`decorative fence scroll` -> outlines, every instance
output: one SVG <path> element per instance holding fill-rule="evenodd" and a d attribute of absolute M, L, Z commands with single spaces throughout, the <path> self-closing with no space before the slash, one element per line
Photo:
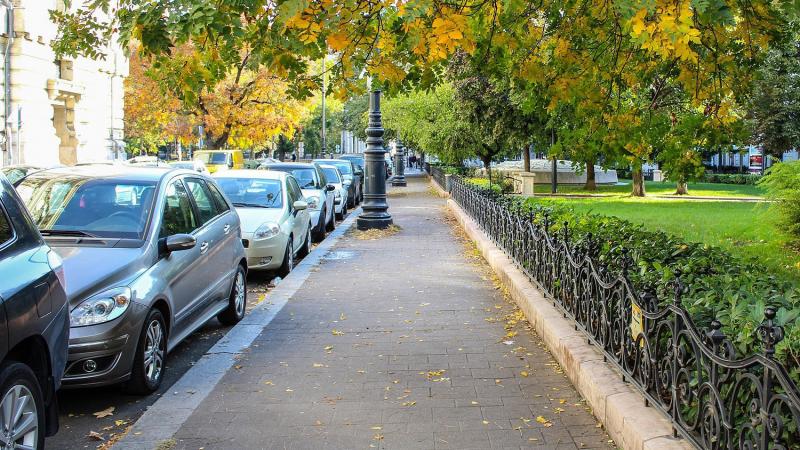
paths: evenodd
<path fill-rule="evenodd" d="M 800 449 L 800 393 L 785 367 L 774 359 L 775 345 L 783 339 L 783 329 L 774 323 L 776 310 L 768 306 L 764 313 L 765 318 L 757 331 L 764 350 L 759 354 L 743 357 L 736 355 L 734 347 L 722 331 L 719 321 L 713 321 L 709 329 L 699 329 L 681 304 L 681 296 L 687 289 L 680 281 L 675 282 L 674 298 L 664 306 L 653 294 L 637 295 L 629 279 L 626 263 L 621 274 L 608 273 L 596 260 L 598 243 L 588 239 L 581 245 L 570 244 L 567 223 L 559 233 L 552 233 L 547 218 L 541 223 L 534 223 L 533 217 L 515 208 L 512 199 L 471 184 L 456 176 L 451 176 L 451 197 L 549 298 L 569 317 L 623 374 L 624 378 L 640 390 L 649 405 L 656 407 L 670 417 L 675 431 L 701 449 Z M 433 177 L 444 189 L 444 180 Z"/>

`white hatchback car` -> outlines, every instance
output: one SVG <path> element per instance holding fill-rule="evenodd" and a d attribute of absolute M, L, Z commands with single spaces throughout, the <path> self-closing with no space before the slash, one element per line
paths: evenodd
<path fill-rule="evenodd" d="M 338 168 L 332 165 L 320 164 L 322 170 L 328 183 L 335 187 L 334 194 L 334 208 L 336 219 L 342 221 L 347 214 L 348 194 L 348 189 L 344 187 L 343 181 L 344 183 L 343 177 Z"/>
<path fill-rule="evenodd" d="M 213 176 L 235 208 L 241 220 L 242 238 L 249 270 L 276 270 L 279 276 L 284 277 L 293 269 L 295 257 L 305 256 L 309 252 L 312 240 L 311 233 L 311 220 L 308 209 L 308 205 L 297 181 L 291 174 L 277 171 L 249 170 L 218 171 Z"/>

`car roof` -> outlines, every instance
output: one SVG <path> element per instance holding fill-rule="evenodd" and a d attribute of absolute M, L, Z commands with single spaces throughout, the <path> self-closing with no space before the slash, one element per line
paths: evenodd
<path fill-rule="evenodd" d="M 200 175 L 196 172 L 168 167 L 141 167 L 126 165 L 108 165 L 99 164 L 95 165 L 86 165 L 48 169 L 36 172 L 26 178 L 36 178 L 46 176 L 65 175 L 82 176 L 100 179 L 112 179 L 116 178 L 134 181 L 159 181 L 167 176 L 167 174 L 178 173 L 188 173 L 194 175 Z"/>
<path fill-rule="evenodd" d="M 245 169 L 241 170 L 232 170 L 217 172 L 212 175 L 213 178 L 250 178 L 273 179 L 277 179 L 281 180 L 291 176 L 291 174 L 279 171 L 258 170 L 252 169 Z"/>
<path fill-rule="evenodd" d="M 302 168 L 313 169 L 317 167 L 312 163 L 291 163 L 283 162 L 281 163 L 267 163 L 263 164 L 263 167 L 270 168 Z"/>
<path fill-rule="evenodd" d="M 344 154 L 338 157 L 338 159 L 358 158 L 364 158 L 364 154 L 362 153 L 354 153 L 350 154 Z"/>
<path fill-rule="evenodd" d="M 350 162 L 343 159 L 316 159 L 312 162 L 323 164 L 328 164 L 345 163 Z"/>

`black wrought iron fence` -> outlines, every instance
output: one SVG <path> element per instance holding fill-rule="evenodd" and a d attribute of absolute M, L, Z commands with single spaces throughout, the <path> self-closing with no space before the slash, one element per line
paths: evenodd
<path fill-rule="evenodd" d="M 549 220 L 534 221 L 533 216 L 517 208 L 512 199 L 469 183 L 454 175 L 451 179 L 451 197 L 515 263 L 587 336 L 645 397 L 648 404 L 659 409 L 671 418 L 674 430 L 697 447 L 705 449 L 800 449 L 800 393 L 783 365 L 774 359 L 775 345 L 783 339 L 783 328 L 774 323 L 776 311 L 768 306 L 764 313 L 765 319 L 756 331 L 764 349 L 761 353 L 742 357 L 736 354 L 732 344 L 722 331 L 719 321 L 713 321 L 708 329 L 699 329 L 681 304 L 681 295 L 688 291 L 680 281 L 676 281 L 672 302 L 664 306 L 651 294 L 639 295 L 633 288 L 624 261 L 622 274 L 609 273 L 596 259 L 599 244 L 590 238 L 580 245 L 570 244 L 568 224 L 558 233 L 551 232 Z"/>
<path fill-rule="evenodd" d="M 431 176 L 436 182 L 440 186 L 444 187 L 446 185 L 445 174 L 443 170 L 439 167 L 431 165 L 429 167 L 430 171 L 429 172 Z"/>

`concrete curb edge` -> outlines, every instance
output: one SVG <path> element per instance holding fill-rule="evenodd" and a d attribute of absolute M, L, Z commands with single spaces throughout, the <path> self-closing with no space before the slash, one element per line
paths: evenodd
<path fill-rule="evenodd" d="M 352 227 L 361 210 L 357 208 L 318 246 L 305 257 L 284 280 L 269 293 L 269 302 L 263 302 L 258 305 L 240 322 L 232 328 L 204 355 L 153 404 L 144 412 L 125 436 L 112 447 L 118 450 L 134 449 L 139 450 L 156 448 L 162 442 L 172 437 L 216 386 L 228 370 L 232 368 L 239 356 L 257 338 L 303 284 L 316 266 L 345 233 Z"/>
<path fill-rule="evenodd" d="M 506 287 L 515 303 L 522 309 L 526 317 L 561 366 L 571 382 L 592 408 L 593 412 L 617 445 L 626 450 L 686 450 L 695 448 L 685 440 L 673 437 L 670 420 L 654 408 L 645 406 L 645 398 L 622 379 L 622 373 L 605 361 L 601 352 L 588 342 L 586 336 L 575 327 L 528 279 L 504 253 L 483 232 L 480 228 L 452 199 L 448 199 L 447 204 L 459 223 Z M 450 196 L 432 181 L 434 187 L 443 198 Z"/>

